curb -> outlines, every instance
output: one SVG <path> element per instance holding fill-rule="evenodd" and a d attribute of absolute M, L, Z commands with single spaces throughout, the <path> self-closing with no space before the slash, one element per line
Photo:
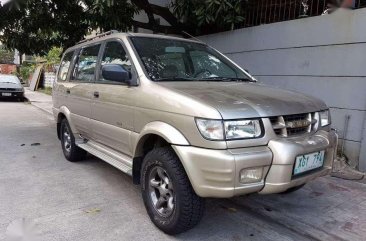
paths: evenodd
<path fill-rule="evenodd" d="M 32 102 L 28 100 L 29 101 L 24 102 L 27 103 L 28 103 L 40 110 L 41 110 L 47 114 L 52 115 L 53 115 L 52 111 L 47 110 L 47 109 L 37 105 L 38 104 L 33 104 L 37 102 Z"/>

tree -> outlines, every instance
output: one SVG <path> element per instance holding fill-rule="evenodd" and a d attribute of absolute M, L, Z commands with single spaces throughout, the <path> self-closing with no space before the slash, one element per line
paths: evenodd
<path fill-rule="evenodd" d="M 54 47 L 50 49 L 50 50 L 43 58 L 39 58 L 45 61 L 45 68 L 50 72 L 55 71 L 55 66 L 59 64 L 61 60 L 61 56 L 63 51 L 63 49 L 59 47 Z"/>
<path fill-rule="evenodd" d="M 172 3 L 172 5 L 175 15 L 183 22 L 187 25 L 191 26 L 195 26 L 198 31 L 194 34 L 205 33 L 210 33 L 209 29 L 213 29 L 217 31 L 224 30 L 233 30 L 235 27 L 235 25 L 241 23 L 244 19 L 244 10 L 248 0 L 206 0 L 202 1 L 196 0 L 179 0 Z"/>
<path fill-rule="evenodd" d="M 9 49 L 18 49 L 21 53 L 45 55 L 53 46 L 66 48 L 73 45 L 89 33 L 93 31 L 101 32 L 114 29 L 121 31 L 129 31 L 133 26 L 152 30 L 157 33 L 180 34 L 184 31 L 194 35 L 210 33 L 214 31 L 228 30 L 232 29 L 243 20 L 243 9 L 247 1 L 243 0 L 172 0 L 165 6 L 153 4 L 146 0 L 13 0 L 0 7 L 0 39 Z M 145 12 L 148 17 L 148 22 L 141 22 L 134 20 L 134 15 Z M 161 25 L 154 17 L 159 16 L 168 22 L 170 26 Z"/>
<path fill-rule="evenodd" d="M 14 53 L 15 55 L 14 51 L 10 51 L 6 49 L 5 49 L 3 45 L 0 45 L 0 64 L 13 64 L 14 62 Z"/>
<path fill-rule="evenodd" d="M 133 16 L 135 11 L 132 5 L 128 5 L 126 0 L 121 0 L 117 1 L 112 5 L 105 1 L 97 1 L 87 0 L 83 1 L 61 0 L 28 0 L 20 1 L 14 0 L 9 2 L 0 8 L 0 41 L 4 43 L 8 48 L 14 49 L 18 49 L 21 53 L 45 55 L 53 46 L 64 47 L 69 47 L 79 41 L 90 31 L 98 28 L 103 31 L 113 28 L 120 30 L 125 31 L 131 26 Z M 123 1 L 127 4 L 123 6 Z"/>

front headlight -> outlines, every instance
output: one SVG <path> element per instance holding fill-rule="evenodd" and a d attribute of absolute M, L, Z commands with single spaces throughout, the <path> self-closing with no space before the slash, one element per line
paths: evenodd
<path fill-rule="evenodd" d="M 198 119 L 197 117 L 196 122 L 197 126 L 200 132 L 204 138 L 211 140 L 223 140 L 224 138 L 223 129 L 223 125 L 221 120 L 200 119 Z"/>
<path fill-rule="evenodd" d="M 226 121 L 224 122 L 225 130 L 225 135 L 227 140 L 238 139 L 247 139 L 260 137 L 262 135 L 262 131 L 260 123 L 260 120 L 238 120 L 236 121 Z"/>
<path fill-rule="evenodd" d="M 321 127 L 322 127 L 326 126 L 330 124 L 330 115 L 329 110 L 323 110 L 325 111 L 321 111 L 319 112 L 320 120 Z"/>
<path fill-rule="evenodd" d="M 202 119 L 196 118 L 196 123 L 199 130 L 202 136 L 207 139 L 212 140 L 223 140 L 246 139 L 257 138 L 262 136 L 262 131 L 260 119 L 248 120 L 223 121 L 219 120 Z"/>

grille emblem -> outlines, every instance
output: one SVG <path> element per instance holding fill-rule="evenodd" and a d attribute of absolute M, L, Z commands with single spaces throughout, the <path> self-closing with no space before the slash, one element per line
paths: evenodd
<path fill-rule="evenodd" d="M 307 120 L 296 120 L 292 121 L 288 121 L 286 126 L 290 128 L 297 128 L 306 127 L 310 125 L 311 123 L 311 121 Z"/>

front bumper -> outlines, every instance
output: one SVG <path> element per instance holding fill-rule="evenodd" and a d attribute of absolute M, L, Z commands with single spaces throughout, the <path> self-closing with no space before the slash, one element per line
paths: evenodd
<path fill-rule="evenodd" d="M 303 184 L 317 177 L 326 175 L 330 173 L 335 155 L 337 143 L 337 136 L 335 132 L 319 131 L 311 136 L 294 138 L 283 138 L 270 141 L 267 146 L 252 147 L 235 149 L 219 150 L 206 149 L 189 146 L 173 146 L 181 161 L 186 171 L 192 185 L 198 196 L 205 197 L 210 197 L 225 198 L 259 192 L 260 194 L 279 193 L 285 191 L 290 188 Z M 293 177 L 292 173 L 295 160 L 297 156 L 315 152 L 325 150 L 325 155 L 324 166 L 317 170 L 310 172 L 298 177 Z M 263 167 L 263 176 L 260 182 L 245 184 L 240 183 L 239 178 L 239 173 L 243 169 L 253 167 Z"/>

